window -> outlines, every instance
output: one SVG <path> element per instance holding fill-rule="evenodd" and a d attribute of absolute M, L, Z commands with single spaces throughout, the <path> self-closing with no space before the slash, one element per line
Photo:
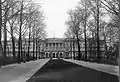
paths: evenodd
<path fill-rule="evenodd" d="M 60 46 L 62 46 L 62 43 L 60 43 Z"/>
<path fill-rule="evenodd" d="M 53 46 L 55 46 L 55 43 L 53 43 Z"/>
<path fill-rule="evenodd" d="M 58 43 L 56 43 L 56 46 L 58 46 Z"/>
<path fill-rule="evenodd" d="M 51 43 L 48 44 L 51 46 Z"/>
<path fill-rule="evenodd" d="M 48 43 L 46 43 L 46 47 L 48 47 Z"/>

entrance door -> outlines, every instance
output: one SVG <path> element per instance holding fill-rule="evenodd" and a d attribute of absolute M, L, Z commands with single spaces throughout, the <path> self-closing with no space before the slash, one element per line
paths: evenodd
<path fill-rule="evenodd" d="M 55 58 L 55 53 L 53 53 L 53 58 Z"/>
<path fill-rule="evenodd" d="M 62 58 L 62 53 L 60 53 L 60 58 Z"/>
<path fill-rule="evenodd" d="M 46 54 L 46 58 L 50 57 L 49 56 L 47 52 Z"/>

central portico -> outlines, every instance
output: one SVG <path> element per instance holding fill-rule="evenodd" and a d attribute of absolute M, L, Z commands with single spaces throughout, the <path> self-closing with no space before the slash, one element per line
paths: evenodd
<path fill-rule="evenodd" d="M 73 50 L 73 46 L 72 48 L 73 43 L 68 39 L 62 38 L 48 38 L 44 40 L 42 40 L 39 42 L 40 44 L 41 49 L 40 50 L 41 54 L 40 55 L 41 58 L 72 58 L 74 57 L 72 56 L 77 57 L 78 54 L 76 42 L 74 42 L 75 46 Z M 74 50 L 74 54 L 73 51 Z"/>
<path fill-rule="evenodd" d="M 46 39 L 45 42 L 45 50 L 44 48 L 45 52 L 45 56 L 47 57 L 51 57 L 54 58 L 61 57 L 61 58 L 65 56 L 63 55 L 65 52 L 65 47 L 64 40 L 59 38 L 48 38 L 50 39 Z"/>

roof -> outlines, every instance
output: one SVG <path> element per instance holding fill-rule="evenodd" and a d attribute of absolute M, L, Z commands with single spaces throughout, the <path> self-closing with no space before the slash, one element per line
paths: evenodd
<path fill-rule="evenodd" d="M 46 40 L 45 38 L 45 42 L 50 43 L 62 43 L 64 39 L 62 38 L 47 38 Z"/>

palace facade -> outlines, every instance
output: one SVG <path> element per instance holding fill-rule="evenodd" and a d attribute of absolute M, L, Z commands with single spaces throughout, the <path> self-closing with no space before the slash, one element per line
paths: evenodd
<path fill-rule="evenodd" d="M 56 58 L 58 57 L 63 58 L 70 58 L 77 57 L 78 55 L 78 48 L 76 40 L 60 38 L 48 38 L 44 40 L 39 40 L 36 46 L 36 44 L 33 45 L 33 41 L 31 39 L 30 44 L 30 55 L 33 56 L 33 49 L 34 50 L 35 50 L 34 52 L 38 54 L 36 56 L 40 57 L 41 58 L 51 58 L 49 57 Z M 95 47 L 94 42 L 90 43 L 92 42 L 88 41 L 87 46 L 87 56 L 89 57 L 94 56 L 92 55 L 96 53 L 96 45 Z M 28 40 L 26 39 L 27 40 L 23 40 L 22 43 L 22 52 L 25 54 L 29 53 L 28 52 Z M 12 42 L 10 39 L 7 43 L 7 46 L 8 56 L 12 56 Z M 104 55 L 105 47 L 104 41 L 101 40 L 100 42 L 100 46 L 101 56 Z M 84 47 L 84 41 L 82 41 L 81 43 L 80 41 L 80 46 L 82 57 L 84 57 L 85 48 Z M 16 40 L 15 45 L 15 49 L 17 55 L 18 52 L 18 41 Z M 32 47 L 35 46 L 34 48 Z"/>

